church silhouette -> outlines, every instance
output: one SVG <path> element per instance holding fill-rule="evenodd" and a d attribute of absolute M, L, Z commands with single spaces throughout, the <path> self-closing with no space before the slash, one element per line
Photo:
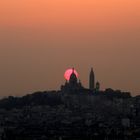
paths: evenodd
<path fill-rule="evenodd" d="M 100 83 L 98 82 L 97 81 L 95 86 L 95 77 L 94 72 L 92 67 L 89 75 L 89 88 L 85 88 L 82 84 L 80 80 L 79 80 L 74 72 L 75 70 L 76 69 L 72 68 L 72 72 L 70 76 L 70 79 L 68 80 L 66 80 L 65 85 L 62 85 L 61 87 L 61 91 L 64 92 L 73 92 L 77 91 L 77 92 L 79 91 L 96 92 L 100 91 Z"/>

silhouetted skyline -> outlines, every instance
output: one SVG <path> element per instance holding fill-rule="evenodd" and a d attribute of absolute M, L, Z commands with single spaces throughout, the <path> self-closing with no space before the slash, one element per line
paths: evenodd
<path fill-rule="evenodd" d="M 0 97 L 11 95 L 23 95 L 37 91 L 52 90 L 58 90 L 61 84 L 65 82 L 63 75 L 66 69 L 73 67 L 78 71 L 80 79 L 84 86 L 88 88 L 89 80 L 89 71 L 92 66 L 97 78 L 101 84 L 101 89 L 105 89 L 110 87 L 114 89 L 119 89 L 123 91 L 130 91 L 134 95 L 140 94 L 140 78 L 139 74 L 140 70 L 140 40 L 140 8 L 139 10 L 140 0 L 106 0 L 102 1 L 84 0 L 39 0 L 8 0 L 4 1 L 0 1 Z"/>

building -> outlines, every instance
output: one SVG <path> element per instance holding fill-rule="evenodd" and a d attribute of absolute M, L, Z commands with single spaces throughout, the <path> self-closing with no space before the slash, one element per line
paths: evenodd
<path fill-rule="evenodd" d="M 68 82 L 66 79 L 65 85 L 62 85 L 61 88 L 62 91 L 67 91 L 65 92 L 72 91 L 80 90 L 84 89 L 84 88 L 81 83 L 79 79 L 79 82 L 76 75 L 74 72 L 74 68 L 73 67 L 73 71 L 71 75 L 70 74 L 70 78 Z"/>
<path fill-rule="evenodd" d="M 98 92 L 100 89 L 100 84 L 101 83 L 97 82 L 95 87 L 95 77 L 94 72 L 92 67 L 89 75 L 89 88 L 87 88 L 83 87 L 81 82 L 78 79 L 75 73 L 74 74 L 75 69 L 73 67 L 72 72 L 70 76 L 70 79 L 68 80 L 66 80 L 65 84 L 61 86 L 61 91 L 66 92 L 71 92 L 75 91 L 73 92 L 78 91 L 83 91 L 83 93 L 88 92 L 88 93 L 91 92 Z"/>

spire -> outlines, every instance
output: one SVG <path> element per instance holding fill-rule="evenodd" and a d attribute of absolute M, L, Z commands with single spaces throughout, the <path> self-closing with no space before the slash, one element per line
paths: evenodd
<path fill-rule="evenodd" d="M 74 66 L 72 69 L 72 73 L 74 73 L 74 69 L 75 71 Z"/>
<path fill-rule="evenodd" d="M 94 90 L 95 86 L 95 78 L 93 69 L 92 67 L 90 72 L 89 79 L 89 89 Z"/>

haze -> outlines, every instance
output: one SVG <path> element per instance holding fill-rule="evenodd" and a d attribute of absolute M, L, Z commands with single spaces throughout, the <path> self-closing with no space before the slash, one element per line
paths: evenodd
<path fill-rule="evenodd" d="M 63 75 L 67 68 L 75 67 L 84 86 L 88 88 L 88 80 L 90 68 L 93 67 L 97 80 L 101 83 L 101 89 L 110 88 L 133 92 L 132 95 L 136 95 L 140 94 L 140 85 L 139 87 L 140 79 L 140 28 L 140 0 L 61 0 L 1 0 L 0 3 L 0 97 L 14 95 L 19 96 L 41 90 L 58 90 L 65 81 Z"/>

